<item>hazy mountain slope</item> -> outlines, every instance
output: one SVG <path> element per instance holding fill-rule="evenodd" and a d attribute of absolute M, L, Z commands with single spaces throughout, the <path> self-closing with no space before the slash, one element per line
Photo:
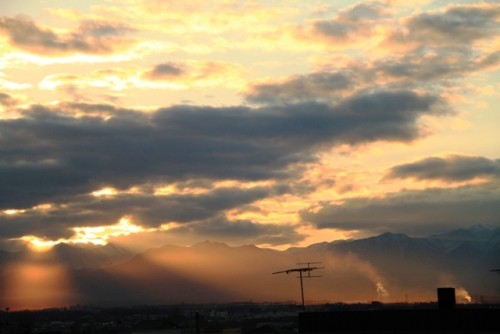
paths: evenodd
<path fill-rule="evenodd" d="M 499 228 L 475 227 L 468 229 L 456 230 L 442 235 L 425 238 L 415 238 L 402 234 L 386 233 L 375 237 L 339 243 L 334 243 L 320 246 L 324 249 L 338 255 L 354 254 L 361 259 L 370 263 L 385 280 L 388 291 L 395 297 L 401 298 L 413 295 L 411 291 L 415 288 L 435 287 L 448 285 L 456 287 L 476 296 L 481 295 L 491 296 L 498 293 L 498 279 L 488 271 L 493 267 L 500 266 Z"/>
<path fill-rule="evenodd" d="M 111 303 L 166 303 L 193 302 L 268 301 L 291 301 L 300 302 L 300 284 L 296 273 L 273 275 L 273 272 L 296 267 L 296 261 L 308 260 L 309 254 L 302 256 L 291 256 L 287 253 L 253 246 L 231 247 L 224 244 L 207 242 L 189 247 L 167 246 L 145 252 L 124 263 L 101 270 L 81 270 L 72 272 L 74 285 L 86 296 L 86 302 Z M 307 300 L 316 302 L 339 301 L 358 301 L 367 296 L 371 300 L 377 297 L 376 286 L 377 282 L 370 272 L 353 265 L 355 259 L 351 257 L 338 258 L 327 254 L 327 258 L 321 258 L 330 265 L 322 270 L 323 278 L 306 279 L 304 286 Z"/>
<path fill-rule="evenodd" d="M 498 282 L 499 278 L 491 274 L 490 270 L 494 268 L 500 268 L 500 228 L 480 225 L 475 225 L 468 229 L 459 229 L 444 234 L 431 236 L 429 239 L 434 242 L 444 246 L 446 249 L 446 265 L 469 289 L 477 291 L 481 294 L 486 294 L 484 287 L 487 287 L 489 291 L 494 291 L 498 294 L 500 294 Z"/>
<path fill-rule="evenodd" d="M 107 298 L 112 302 L 118 298 L 122 302 L 148 303 L 207 302 L 221 302 L 252 299 L 252 295 L 248 293 L 246 285 L 259 286 L 265 286 L 271 276 L 272 269 L 266 260 L 274 258 L 273 262 L 280 262 L 281 252 L 257 248 L 253 246 L 231 247 L 224 244 L 207 242 L 189 247 L 166 246 L 145 252 L 124 263 L 101 270 L 83 270 L 74 272 L 74 279 L 78 284 L 80 290 L 92 301 L 101 301 Z M 264 276 L 261 280 L 255 281 L 255 271 L 262 271 L 258 274 Z"/>
<path fill-rule="evenodd" d="M 113 244 L 108 244 L 104 246 L 90 247 L 77 247 L 65 244 L 58 244 L 50 251 L 46 253 L 47 258 L 58 263 L 63 264 L 69 268 L 75 269 L 92 268 L 98 268 L 115 264 L 129 259 L 133 257 L 134 253 L 126 249 Z"/>
<path fill-rule="evenodd" d="M 168 245 L 133 256 L 127 251 L 112 245 L 94 248 L 78 248 L 62 244 L 47 253 L 0 253 L 0 260 L 9 263 L 0 278 L 0 304 L 14 308 L 59 306 L 80 303 L 110 305 L 224 302 L 241 301 L 289 301 L 300 302 L 300 285 L 297 272 L 275 274 L 271 273 L 294 268 L 307 267 L 307 262 L 322 262 L 310 265 L 320 267 L 311 274 L 322 277 L 308 278 L 304 272 L 304 289 L 306 302 L 363 302 L 378 300 L 386 302 L 436 300 L 436 287 L 449 286 L 457 288 L 458 300 L 463 301 L 466 294 L 492 296 L 500 294 L 499 277 L 488 270 L 500 267 L 500 234 L 498 228 L 476 227 L 425 238 L 416 238 L 401 234 L 387 233 L 367 239 L 318 243 L 305 248 L 291 248 L 286 251 L 263 249 L 252 245 L 233 247 L 220 243 L 206 242 L 188 247 Z"/>
<path fill-rule="evenodd" d="M 11 264 L 17 262 L 24 257 L 24 252 L 12 252 L 0 250 L 0 277 L 6 274 L 10 268 Z"/>

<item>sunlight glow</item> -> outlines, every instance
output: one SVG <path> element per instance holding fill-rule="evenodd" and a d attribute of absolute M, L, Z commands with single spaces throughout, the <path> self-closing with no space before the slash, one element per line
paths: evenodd
<path fill-rule="evenodd" d="M 10 301 L 9 306 L 12 310 L 29 309 L 37 309 L 51 307 L 61 307 L 70 305 L 75 302 L 75 294 L 70 281 L 67 269 L 60 265 L 41 263 L 34 260 L 24 261 L 8 267 L 7 270 L 13 274 L 7 276 L 4 288 L 1 292 L 4 295 L 5 299 Z"/>
<path fill-rule="evenodd" d="M 157 229 L 161 231 L 166 231 L 177 228 L 181 226 L 182 226 L 182 224 L 174 222 L 171 222 L 163 224 Z"/>
<path fill-rule="evenodd" d="M 196 195 L 205 194 L 216 189 L 231 188 L 246 189 L 250 189 L 258 187 L 269 187 L 273 186 L 277 182 L 273 181 L 262 181 L 244 182 L 236 180 L 231 180 L 227 179 L 229 180 L 224 180 L 215 182 L 205 187 L 181 187 L 176 184 L 172 184 L 159 186 L 155 188 L 154 194 L 158 196 L 179 195 Z"/>
<path fill-rule="evenodd" d="M 31 84 L 19 83 L 4 79 L 3 76 L 0 76 L 0 87 L 4 90 L 25 90 L 31 88 L 32 86 Z"/>
<path fill-rule="evenodd" d="M 123 53 L 93 55 L 89 54 L 79 54 L 57 55 L 53 54 L 49 56 L 43 56 L 25 52 L 13 51 L 3 57 L 3 60 L 9 63 L 16 64 L 34 64 L 42 66 L 57 64 L 94 63 L 92 64 L 100 63 L 131 61 L 147 54 L 152 50 L 146 42 L 136 44 L 128 53 L 122 52 Z"/>
<path fill-rule="evenodd" d="M 36 206 L 35 206 L 31 209 L 36 210 L 43 211 L 47 211 L 53 208 L 55 206 L 49 203 L 43 203 L 45 204 L 40 204 Z"/>
<path fill-rule="evenodd" d="M 259 187 L 268 187 L 272 186 L 277 182 L 273 180 L 246 182 L 245 182 L 237 180 L 223 180 L 214 183 L 214 187 L 217 188 L 232 188 L 249 189 Z"/>
<path fill-rule="evenodd" d="M 32 235 L 28 235 L 15 239 L 18 240 L 24 241 L 30 249 L 36 252 L 46 252 L 56 245 L 61 243 L 76 244 L 106 245 L 111 237 L 127 236 L 131 234 L 142 232 L 151 232 L 158 229 L 146 229 L 138 225 L 132 224 L 130 216 L 125 216 L 120 219 L 118 223 L 113 225 L 86 227 L 76 227 L 72 228 L 75 234 L 70 238 L 65 239 L 61 238 L 56 240 L 51 240 L 46 238 L 42 238 Z"/>
<path fill-rule="evenodd" d="M 301 247 L 305 247 L 312 244 L 316 243 L 320 243 L 325 241 L 342 240 L 346 240 L 351 239 L 355 236 L 358 231 L 357 230 L 345 231 L 347 230 L 327 229 L 322 229 L 319 234 L 318 231 L 314 226 L 308 225 L 302 225 L 296 230 L 301 234 L 305 236 L 304 240 L 303 240 L 295 246 Z"/>
<path fill-rule="evenodd" d="M 62 240 L 59 240 L 55 241 L 37 237 L 32 235 L 27 235 L 29 236 L 24 236 L 20 238 L 19 239 L 27 243 L 28 247 L 32 250 L 36 252 L 45 252 L 50 250 L 54 246 L 57 244 L 62 242 Z"/>
<path fill-rule="evenodd" d="M 246 220 L 257 221 L 262 224 L 283 224 L 298 223 L 299 217 L 298 212 L 309 207 L 311 203 L 305 198 L 300 198 L 296 196 L 287 194 L 279 196 L 259 200 L 254 202 L 251 209 L 243 208 L 237 208 L 226 211 L 226 214 L 229 220 Z"/>
<path fill-rule="evenodd" d="M 15 215 L 24 213 L 27 210 L 17 209 L 6 209 L 8 210 L 3 210 L 2 213 L 4 213 L 6 215 Z"/>
<path fill-rule="evenodd" d="M 69 242 L 77 244 L 78 243 L 101 245 L 106 245 L 110 237 L 125 236 L 135 233 L 146 231 L 142 226 L 134 225 L 131 221 L 131 217 L 125 216 L 120 219 L 118 223 L 114 225 L 89 227 L 74 227 L 75 236 L 70 239 Z"/>
<path fill-rule="evenodd" d="M 196 195 L 203 194 L 209 192 L 209 189 L 205 188 L 198 187 L 188 188 L 179 188 L 176 184 L 172 184 L 170 185 L 157 187 L 154 192 L 154 195 L 159 196 L 165 196 L 177 194 L 178 195 Z"/>
<path fill-rule="evenodd" d="M 92 195 L 95 197 L 110 197 L 115 195 L 119 192 L 114 188 L 110 187 L 106 187 L 92 192 Z"/>

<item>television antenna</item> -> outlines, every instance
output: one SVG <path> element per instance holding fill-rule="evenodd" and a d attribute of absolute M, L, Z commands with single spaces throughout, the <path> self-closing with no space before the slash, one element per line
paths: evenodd
<path fill-rule="evenodd" d="M 317 276 L 311 275 L 311 271 L 319 269 L 323 269 L 325 267 L 322 267 L 312 266 L 310 265 L 322 263 L 320 262 L 308 262 L 304 263 L 297 263 L 297 265 L 307 265 L 307 267 L 303 267 L 293 268 L 281 271 L 274 272 L 271 274 L 277 274 L 284 273 L 289 274 L 293 272 L 298 272 L 299 274 L 301 292 L 302 306 L 303 310 L 305 310 L 304 292 L 303 283 L 303 278 L 309 278 L 324 277 L 322 276 Z M 308 273 L 304 277 L 303 273 Z"/>

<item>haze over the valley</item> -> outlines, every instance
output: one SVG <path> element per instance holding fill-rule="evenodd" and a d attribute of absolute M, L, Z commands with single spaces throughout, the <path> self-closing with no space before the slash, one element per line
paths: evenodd
<path fill-rule="evenodd" d="M 283 302 L 300 304 L 300 284 L 297 271 L 273 276 L 273 272 L 308 266 L 307 262 L 322 262 L 309 264 L 315 268 L 311 278 L 304 278 L 306 304 L 337 303 L 369 303 L 373 301 L 388 303 L 436 302 L 436 287 L 450 286 L 456 289 L 458 303 L 496 302 L 500 293 L 499 278 L 489 270 L 500 262 L 500 228 L 475 226 L 425 238 L 416 238 L 401 234 L 387 233 L 371 238 L 337 242 L 313 244 L 305 248 L 291 248 L 286 251 L 261 248 L 251 245 L 232 247 L 222 243 L 208 241 L 190 246 L 166 245 L 137 254 L 115 245 L 83 248 L 61 244 L 46 253 L 23 252 L 19 253 L 3 253 L 1 258 L 0 305 L 14 309 L 60 307 L 74 305 L 118 306 L 250 302 Z"/>

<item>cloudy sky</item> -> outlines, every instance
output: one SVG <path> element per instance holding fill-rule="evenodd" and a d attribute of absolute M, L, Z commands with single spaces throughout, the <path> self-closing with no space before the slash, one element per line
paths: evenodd
<path fill-rule="evenodd" d="M 141 248 L 168 243 L 186 245 L 213 239 L 233 245 L 252 244 L 280 249 L 323 241 L 364 237 L 388 231 L 425 235 L 478 224 L 500 225 L 500 94 L 500 4 L 496 1 L 264 1 L 84 0 L 19 0 L 0 3 L 0 248 L 11 249 L 25 243 L 39 248 L 60 242 L 104 244 L 110 241 Z"/>

